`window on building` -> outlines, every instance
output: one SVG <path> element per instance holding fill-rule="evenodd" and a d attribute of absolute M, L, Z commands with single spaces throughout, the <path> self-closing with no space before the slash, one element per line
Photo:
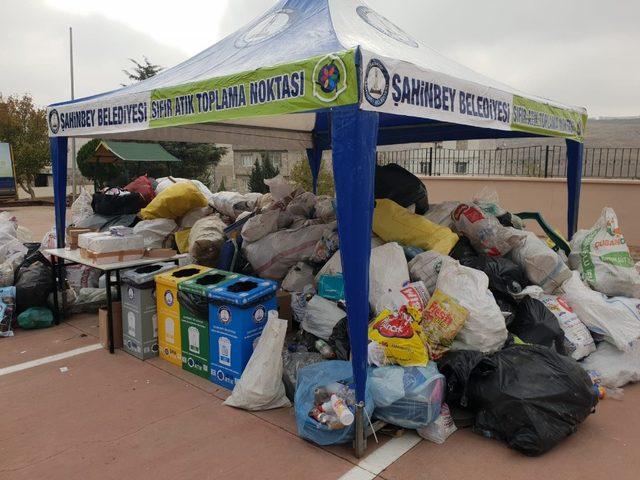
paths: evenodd
<path fill-rule="evenodd" d="M 248 153 L 250 154 L 242 154 L 241 158 L 242 166 L 245 167 L 253 167 L 255 163 L 255 160 L 253 154 Z"/>
<path fill-rule="evenodd" d="M 456 161 L 454 165 L 456 174 L 467 174 L 468 162 L 462 161 Z"/>

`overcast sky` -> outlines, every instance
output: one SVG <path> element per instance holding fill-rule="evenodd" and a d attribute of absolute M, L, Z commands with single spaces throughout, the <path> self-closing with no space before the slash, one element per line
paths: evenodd
<path fill-rule="evenodd" d="M 640 115 L 640 2 L 629 0 L 537 0 L 533 2 L 506 0 L 448 0 L 368 0 L 369 5 L 411 34 L 448 56 L 488 76 L 496 78 L 521 90 L 570 104 L 586 106 L 591 116 L 617 116 Z M 3 0 L 0 22 L 0 93 L 5 95 L 30 92 L 40 106 L 69 98 L 68 27 L 74 27 L 76 98 L 116 88 L 127 80 L 121 70 L 129 67 L 127 57 L 140 59 L 144 54 L 153 62 L 166 67 L 174 65 L 214 43 L 260 14 L 275 2 L 270 0 Z"/>

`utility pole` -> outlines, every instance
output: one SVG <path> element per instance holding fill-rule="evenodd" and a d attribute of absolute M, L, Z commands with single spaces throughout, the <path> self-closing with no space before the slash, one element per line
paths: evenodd
<path fill-rule="evenodd" d="M 72 169 L 72 202 L 75 201 L 77 193 L 76 186 L 76 142 L 74 136 L 71 139 L 71 149 L 72 157 L 71 161 Z M 75 98 L 74 85 L 74 75 L 73 52 L 73 38 L 72 27 L 69 27 L 70 65 L 70 80 L 71 98 L 72 102 Z"/>

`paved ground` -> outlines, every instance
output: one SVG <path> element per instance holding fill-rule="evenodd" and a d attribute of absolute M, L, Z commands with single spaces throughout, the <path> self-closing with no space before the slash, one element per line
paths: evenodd
<path fill-rule="evenodd" d="M 199 478 L 265 479 L 302 478 L 306 480 L 344 478 L 353 479 L 497 479 L 636 479 L 640 466 L 640 386 L 626 387 L 623 401 L 604 400 L 576 433 L 542 458 L 526 458 L 499 442 L 485 439 L 467 430 L 458 431 L 442 447 L 423 441 L 415 443 L 411 433 L 400 439 L 382 439 L 382 447 L 372 442 L 360 469 L 347 446 L 319 448 L 297 438 L 292 408 L 256 413 L 240 411 L 221 405 L 228 392 L 159 359 L 142 362 L 120 351 L 113 355 L 99 349 L 11 373 L 3 368 L 94 345 L 97 341 L 97 315 L 77 315 L 57 327 L 35 331 L 16 331 L 16 337 L 0 339 L 0 398 L 2 402 L 0 430 L 0 479 L 138 479 Z M 43 207 L 31 207 L 14 212 L 37 238 L 50 228 L 51 220 Z"/>

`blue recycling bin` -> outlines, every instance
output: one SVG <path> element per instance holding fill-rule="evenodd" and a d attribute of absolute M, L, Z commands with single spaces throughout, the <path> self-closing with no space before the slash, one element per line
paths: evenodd
<path fill-rule="evenodd" d="M 277 282 L 248 276 L 242 276 L 209 290 L 207 294 L 209 299 L 210 353 L 210 367 L 211 381 L 225 388 L 232 389 L 240 377 L 250 358 L 266 323 L 268 310 L 277 310 L 276 294 Z"/>

